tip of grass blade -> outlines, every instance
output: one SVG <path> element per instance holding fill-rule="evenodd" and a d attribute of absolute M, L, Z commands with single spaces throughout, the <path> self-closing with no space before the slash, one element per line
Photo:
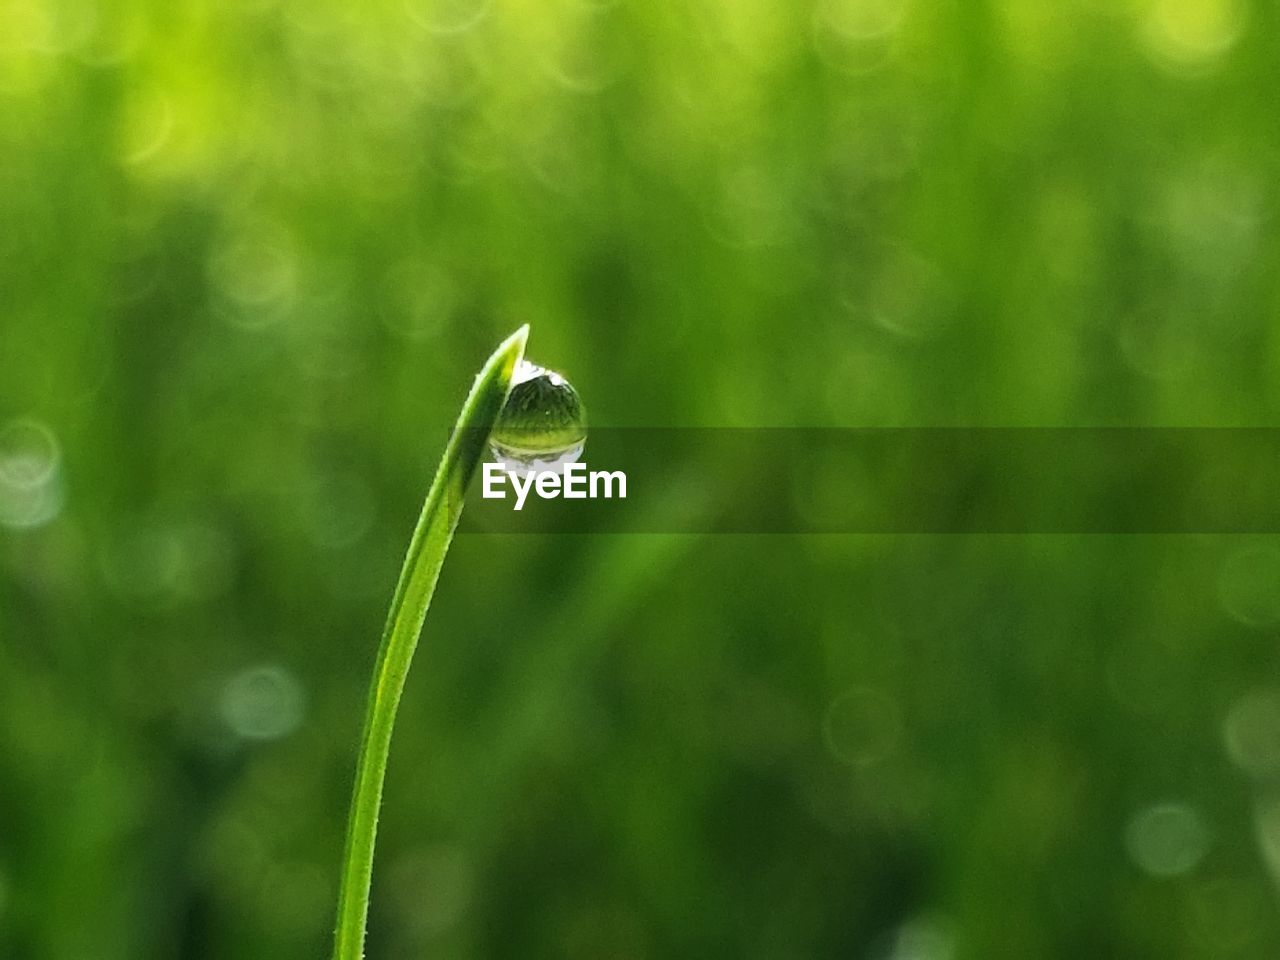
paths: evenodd
<path fill-rule="evenodd" d="M 476 395 L 483 385 L 497 384 L 504 401 L 510 388 L 515 369 L 523 357 L 529 331 L 529 325 L 525 324 L 501 342 L 485 362 L 483 366 L 476 376 L 472 392 L 464 408 L 460 423 L 467 419 L 467 414 Z"/>
<path fill-rule="evenodd" d="M 499 345 L 486 365 L 486 370 L 482 372 L 479 379 L 485 379 L 488 373 L 496 373 L 505 389 L 509 389 L 510 381 L 517 366 L 523 357 L 529 332 L 529 324 L 524 324 Z"/>
<path fill-rule="evenodd" d="M 510 350 L 515 353 L 517 361 L 522 358 L 527 342 L 530 329 L 530 325 L 526 323 L 519 328 L 505 340 L 499 349 L 504 352 Z"/>

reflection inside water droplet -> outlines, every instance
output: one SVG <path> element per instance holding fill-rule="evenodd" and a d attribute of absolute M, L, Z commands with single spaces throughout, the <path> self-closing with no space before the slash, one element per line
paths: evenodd
<path fill-rule="evenodd" d="M 509 396 L 490 437 L 492 455 L 509 471 L 524 475 L 531 471 L 557 471 L 579 459 L 584 448 L 587 430 L 585 409 L 575 389 L 558 373 L 522 360 L 513 377 L 513 383 Z"/>

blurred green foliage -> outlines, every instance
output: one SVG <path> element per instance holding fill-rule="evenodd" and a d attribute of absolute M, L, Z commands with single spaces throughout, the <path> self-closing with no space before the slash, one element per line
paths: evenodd
<path fill-rule="evenodd" d="M 1279 11 L 1261 0 L 816 0 L 652 4 L 634 0 L 320 0 L 10 0 L 0 5 L 0 957 L 21 960 L 325 956 L 364 688 L 400 558 L 447 428 L 477 366 L 503 333 L 532 322 L 531 357 L 568 373 L 600 426 L 1275 425 L 1280 405 L 1277 245 Z M 446 567 L 396 733 L 375 879 L 370 957 L 480 957 L 1257 958 L 1280 952 L 1275 879 L 1280 873 L 1280 549 L 1272 539 L 1209 537 L 766 537 L 462 536 Z M 706 478 L 709 498 L 734 478 Z"/>

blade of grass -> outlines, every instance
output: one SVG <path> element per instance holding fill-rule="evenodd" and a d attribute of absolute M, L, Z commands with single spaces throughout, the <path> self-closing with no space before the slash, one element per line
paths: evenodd
<path fill-rule="evenodd" d="M 333 960 L 361 960 L 363 954 L 378 816 L 396 711 L 427 609 L 462 510 L 466 488 L 484 454 L 487 440 L 510 391 L 512 375 L 523 354 L 528 332 L 527 324 L 502 343 L 486 362 L 467 397 L 434 478 L 408 548 L 381 641 L 372 679 L 357 764 L 340 884 Z"/>

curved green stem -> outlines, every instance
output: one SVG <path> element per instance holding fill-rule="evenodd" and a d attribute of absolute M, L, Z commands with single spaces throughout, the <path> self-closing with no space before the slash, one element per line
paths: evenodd
<path fill-rule="evenodd" d="M 396 712 L 419 634 L 445 557 L 461 513 L 466 488 L 484 454 L 488 437 L 506 400 L 515 367 L 522 358 L 528 332 L 527 324 L 502 343 L 485 364 L 464 404 L 426 498 L 405 559 L 383 633 L 372 680 L 356 771 L 340 885 L 333 960 L 362 960 L 378 815 Z"/>

